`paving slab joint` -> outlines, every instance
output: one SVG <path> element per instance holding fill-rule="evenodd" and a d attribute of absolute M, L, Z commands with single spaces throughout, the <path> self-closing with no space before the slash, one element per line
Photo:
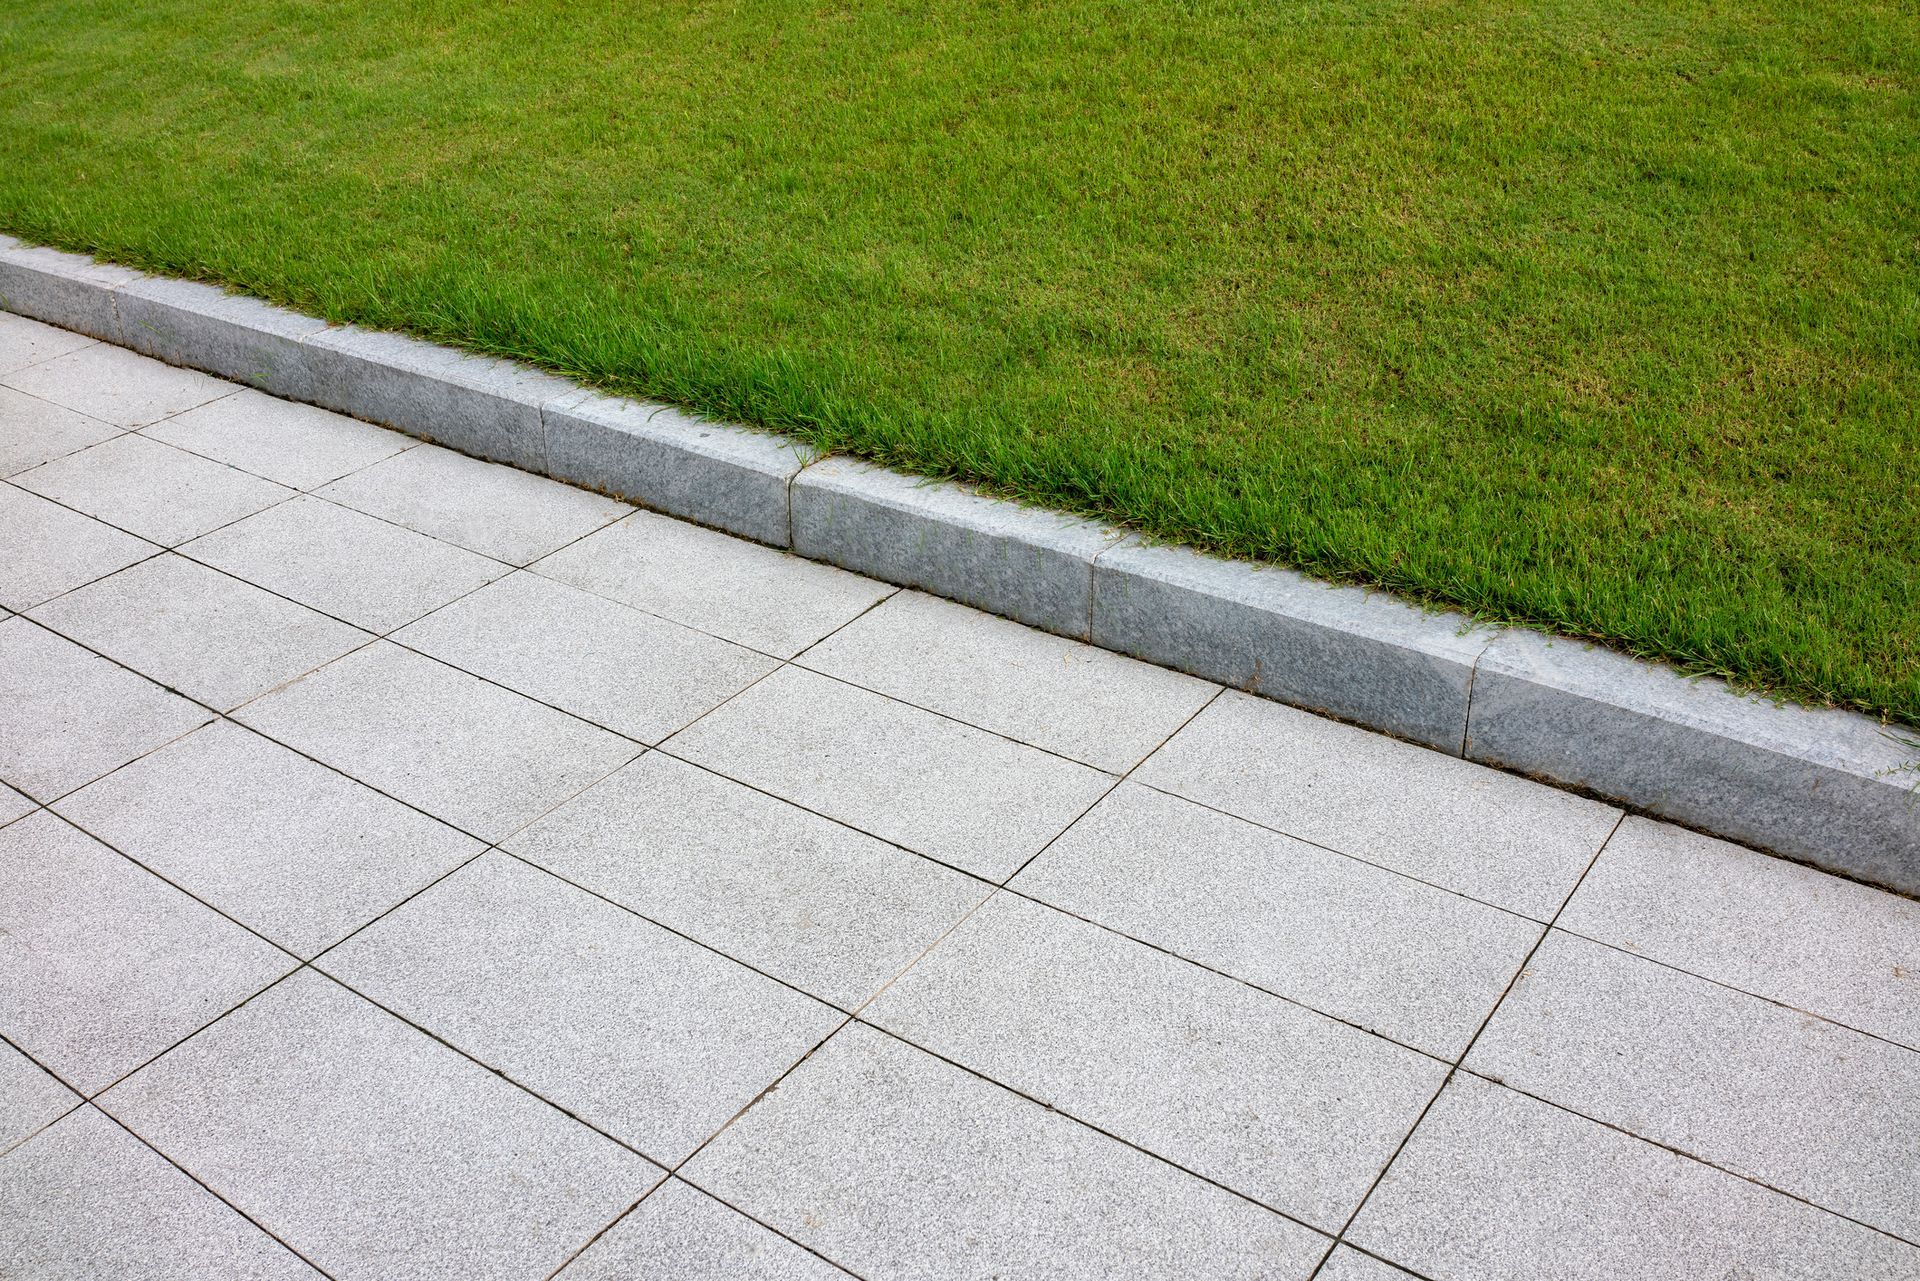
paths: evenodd
<path fill-rule="evenodd" d="M 603 394 L 537 369 L 393 334 L 335 325 L 199 283 L 161 278 L 0 236 L 0 308 L 271 392 L 393 427 L 468 454 L 503 462 L 870 576 L 930 592 L 1066 636 L 1580 792 L 1899 892 L 1920 896 L 1920 748 L 1859 713 L 1778 704 L 1607 650 L 1414 605 L 1383 591 L 1324 583 L 1288 569 L 1222 560 L 1184 547 L 1157 545 L 1098 522 L 990 496 L 963 484 L 914 478 L 774 435 L 702 419 L 670 406 Z"/>

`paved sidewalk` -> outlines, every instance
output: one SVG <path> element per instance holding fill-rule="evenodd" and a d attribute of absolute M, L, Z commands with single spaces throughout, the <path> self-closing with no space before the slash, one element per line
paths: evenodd
<path fill-rule="evenodd" d="M 0 1277 L 679 1278 L 832 1277 L 1483 1279 L 1920 1279 L 1920 905 L 1554 790 L 0 314 L 0 1203 Z"/>

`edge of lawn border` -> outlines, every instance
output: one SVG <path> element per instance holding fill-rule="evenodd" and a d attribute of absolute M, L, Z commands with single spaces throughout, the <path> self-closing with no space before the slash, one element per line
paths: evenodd
<path fill-rule="evenodd" d="M 1862 714 L 1779 703 L 1575 640 L 1478 624 L 1461 614 L 1426 610 L 1378 590 L 1329 584 L 1286 569 L 1230 561 L 1144 540 L 1092 521 L 986 496 L 959 484 L 910 477 L 763 432 L 697 419 L 668 406 L 600 394 L 557 375 L 389 333 L 331 324 L 204 284 L 150 275 L 0 236 L 0 307 L 288 399 L 304 401 L 894 583 L 914 587 L 1057 633 L 1537 779 L 1906 894 L 1920 894 L 1920 746 Z"/>

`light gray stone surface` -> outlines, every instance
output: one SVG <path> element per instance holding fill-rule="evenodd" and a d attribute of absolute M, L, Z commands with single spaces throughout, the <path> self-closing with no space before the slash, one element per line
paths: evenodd
<path fill-rule="evenodd" d="M 1358 1244 L 1438 1281 L 1647 1281 L 1722 1281 L 1739 1276 L 1779 1281 L 1909 1281 L 1920 1273 L 1920 1249 L 1559 1109 L 1467 1075 L 1454 1077 L 1347 1233 Z"/>
<path fill-rule="evenodd" d="M 1920 904 L 1656 821 L 1629 816 L 1563 913 L 1562 928 L 1920 1050 Z"/>
<path fill-rule="evenodd" d="M 120 286 L 141 279 L 140 272 L 39 246 L 30 246 L 10 236 L 0 236 L 0 308 L 111 342 L 119 341 L 119 322 L 112 292 Z"/>
<path fill-rule="evenodd" d="M 629 737 L 654 744 L 719 704 L 778 665 L 766 656 L 539 575 L 521 572 L 512 574 L 398 631 L 393 640 Z"/>
<path fill-rule="evenodd" d="M 160 551 L 158 546 L 0 481 L 0 604 L 21 611 Z"/>
<path fill-rule="evenodd" d="M 292 488 L 307 491 L 414 447 L 418 443 L 404 435 L 306 404 L 283 400 L 247 388 L 143 429 L 142 434 Z"/>
<path fill-rule="evenodd" d="M 1913 1174 L 1920 1166 L 1920 1054 L 1556 930 L 1545 942 L 1466 1060 L 1466 1067 L 1526 1092 L 1794 1195 L 1907 1240 L 1920 1239 L 1920 1199 L 1914 1195 Z"/>
<path fill-rule="evenodd" d="M 839 1025 L 843 1014 L 505 854 L 492 852 L 424 891 L 329 953 L 319 963 L 325 972 L 667 1167 L 680 1162 Z"/>
<path fill-rule="evenodd" d="M 484 840 L 497 841 L 639 754 L 639 746 L 512 692 L 388 642 L 378 642 L 237 711 L 238 721 Z"/>
<path fill-rule="evenodd" d="M 480 842 L 237 725 L 223 721 L 204 727 L 59 801 L 58 812 L 180 887 L 290 951 L 310 958 L 481 850 Z"/>
<path fill-rule="evenodd" d="M 535 572 L 780 658 L 789 658 L 864 612 L 894 590 L 883 584 L 652 513 L 638 512 L 535 563 Z"/>
<path fill-rule="evenodd" d="M 664 1184 L 584 1252 L 559 1275 L 566 1281 L 631 1281 L 635 1278 L 670 1278 L 679 1281 L 829 1281 L 849 1274 L 676 1178 Z"/>
<path fill-rule="evenodd" d="M 27 367 L 3 376 L 7 386 L 122 428 L 142 427 L 233 392 L 233 386 L 198 372 L 165 365 L 116 346 L 98 343 Z"/>
<path fill-rule="evenodd" d="M 295 960 L 98 843 L 48 811 L 41 811 L 0 830 L 0 1033 L 77 1089 L 91 1095 L 206 1024 L 293 968 Z"/>
<path fill-rule="evenodd" d="M 1347 1245 L 1343 1244 L 1336 1247 L 1315 1277 L 1315 1281 L 1419 1281 L 1413 1275 Z"/>
<path fill-rule="evenodd" d="M 1088 638 L 1094 558 L 1118 542 L 1122 532 L 1089 521 L 982 495 L 954 483 L 926 481 L 839 456 L 815 462 L 794 478 L 791 489 L 793 544 L 798 552 L 888 581 L 923 589 L 1063 636 Z"/>
<path fill-rule="evenodd" d="M 499 560 L 522 566 L 620 518 L 632 509 L 625 504 L 530 474 L 471 458 L 431 445 L 421 445 L 325 486 L 322 497 Z"/>
<path fill-rule="evenodd" d="M 544 1276 L 638 1199 L 664 1172 L 308 969 L 296 974 L 102 1097 L 102 1107 L 260 1224 L 334 1276 L 507 1278 Z"/>
<path fill-rule="evenodd" d="M 173 546 L 233 522 L 290 497 L 295 491 L 130 432 L 11 477 L 14 484 L 156 543 Z"/>
<path fill-rule="evenodd" d="M 213 714 L 19 616 L 0 621 L 0 779 L 41 802 L 49 801 L 205 723 Z"/>
<path fill-rule="evenodd" d="M 303 340 L 324 330 L 327 322 L 199 282 L 149 276 L 122 285 L 114 295 L 119 317 L 119 343 L 172 365 L 202 370 L 281 396 L 312 400 L 314 389 L 311 355 Z"/>
<path fill-rule="evenodd" d="M 667 406 L 581 391 L 548 403 L 542 410 L 546 425 L 549 475 L 779 548 L 790 544 L 788 484 L 801 467 L 819 455 L 811 447 L 782 437 L 702 420 Z"/>
<path fill-rule="evenodd" d="M 1446 1065 L 1039 904 L 1003 892 L 983 906 L 881 995 L 862 1017 L 1033 1098 L 1325 1231 L 1338 1232 L 1443 1082 Z"/>
<path fill-rule="evenodd" d="M 362 628 L 385 634 L 509 572 L 508 565 L 316 498 L 302 496 L 181 547 L 181 553 Z"/>
<path fill-rule="evenodd" d="M 789 665 L 669 740 L 667 751 L 989 880 L 1002 881 L 1096 801 L 1114 781 L 1109 775 Z"/>
<path fill-rule="evenodd" d="M 1615 825 L 1619 812 L 1597 802 L 1230 690 L 1214 702 L 1133 774 L 1136 779 L 1298 837 L 1544 921 L 1560 907 Z"/>
<path fill-rule="evenodd" d="M 0 388 L 0 476 L 13 475 L 119 435 L 123 429 L 4 386 Z M 13 319 L 0 312 L 0 319 Z"/>
<path fill-rule="evenodd" d="M 5 311 L 0 311 L 0 378 L 31 365 L 92 345 L 97 340 Z M 4 246 L 0 246 L 0 261 L 4 261 L 5 253 Z"/>
<path fill-rule="evenodd" d="M 1442 1058 L 1457 1059 L 1543 931 L 1534 922 L 1279 835 L 1189 802 L 1125 782 L 1010 883 L 1013 889 L 1158 947 Z"/>
<path fill-rule="evenodd" d="M 0 1156 L 26 1140 L 82 1102 L 81 1098 L 46 1070 L 11 1045 L 0 1041 Z"/>
<path fill-rule="evenodd" d="M 305 340 L 313 379 L 311 399 L 324 407 L 432 439 L 457 451 L 542 473 L 547 465 L 541 404 L 577 390 L 576 384 L 508 361 L 470 355 L 400 335 L 348 326 L 328 329 Z"/>
<path fill-rule="evenodd" d="M 869 1028 L 856 1025 L 838 1034 L 688 1164 L 685 1177 L 860 1275 L 921 1277 L 1142 1275 L 1166 1278 L 1309 1278 L 1327 1245 L 1324 1237 Z"/>
<path fill-rule="evenodd" d="M 367 633 L 195 562 L 170 554 L 151 558 L 36 608 L 28 617 L 195 700 L 224 711 L 310 671 L 371 639 Z"/>
<path fill-rule="evenodd" d="M 36 807 L 36 803 L 12 788 L 0 783 L 0 825 L 5 825 L 29 813 Z"/>
<path fill-rule="evenodd" d="M 1203 706 L 1217 687 L 920 593 L 899 593 L 802 654 L 801 665 L 1117 774 L 1133 767 Z"/>
<path fill-rule="evenodd" d="M 1129 542 L 1104 553 L 1096 564 L 1093 640 L 1101 645 L 1304 708 L 1368 725 L 1458 756 L 1461 752 L 1475 661 L 1495 633 L 1456 613 L 1426 611 L 1384 592 L 1321 582 L 1289 570 L 1222 560 L 1187 549 Z"/>
<path fill-rule="evenodd" d="M 1683 677 L 1669 669 L 1580 643 L 1513 630 L 1487 649 L 1476 679 L 1469 756 L 1628 802 L 1639 809 L 1914 895 L 1920 890 L 1920 751 L 1914 737 L 1850 712 L 1801 708 L 1734 693 L 1719 681 Z"/>
<path fill-rule="evenodd" d="M 507 848 L 567 879 L 847 1010 L 862 1004 L 990 892 L 984 883 L 692 765 L 653 751 L 506 841 Z"/>
<path fill-rule="evenodd" d="M 83 1107 L 0 1161 L 0 1275 L 25 1281 L 98 1281 L 103 1278 L 138 1278 L 142 1281 L 208 1281 L 212 1278 L 246 1278 L 250 1281 L 318 1281 L 320 1274 L 98 1110 Z"/>

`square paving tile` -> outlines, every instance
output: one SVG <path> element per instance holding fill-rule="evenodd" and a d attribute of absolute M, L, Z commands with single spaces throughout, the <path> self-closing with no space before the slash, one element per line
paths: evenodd
<path fill-rule="evenodd" d="M 1126 782 L 1011 882 L 1015 890 L 1450 1061 L 1462 1052 L 1543 931 L 1532 921 L 1277 834 L 1186 801 Z"/>
<path fill-rule="evenodd" d="M 0 378 L 31 365 L 94 345 L 96 340 L 8 312 L 0 312 Z"/>
<path fill-rule="evenodd" d="M 368 634 L 230 576 L 170 553 L 146 560 L 39 607 L 29 616 L 82 644 L 206 705 L 225 711 L 301 675 L 371 639 Z"/>
<path fill-rule="evenodd" d="M 102 1097 L 104 1108 L 275 1235 L 336 1277 L 545 1278 L 661 1178 L 664 1172 L 483 1068 L 308 969 L 285 981 Z"/>
<path fill-rule="evenodd" d="M 1342 1243 L 1336 1248 L 1315 1278 L 1315 1281 L 1420 1281 L 1413 1275 Z"/>
<path fill-rule="evenodd" d="M 515 565 L 524 565 L 632 512 L 628 505 L 536 475 L 468 457 L 434 445 L 422 445 L 327 486 L 321 494 L 328 499 Z"/>
<path fill-rule="evenodd" d="M 13 483 L 151 541 L 173 546 L 255 513 L 293 495 L 295 491 L 131 432 L 11 477 Z"/>
<path fill-rule="evenodd" d="M 1920 1053 L 1555 930 L 1545 942 L 1474 1048 L 1465 1066 L 1518 1089 L 1785 1191 L 1908 1240 L 1920 1238 L 1920 1199 L 1915 1196 L 1914 1173 L 1920 1169 Z"/>
<path fill-rule="evenodd" d="M 234 385 L 195 371 L 177 368 L 113 345 L 94 343 L 0 376 L 8 386 L 121 427 L 139 428 L 235 391 Z"/>
<path fill-rule="evenodd" d="M 251 1281 L 318 1281 L 321 1274 L 100 1112 L 90 1107 L 75 1111 L 0 1162 L 0 1276 L 36 1281 L 98 1281 L 103 1278 L 138 1278 L 142 1281 L 209 1281 L 213 1278 L 247 1278 Z"/>
<path fill-rule="evenodd" d="M 1314 1226 L 1338 1232 L 1443 1082 L 1446 1065 L 1042 905 L 1004 893 L 987 903 L 881 995 L 863 1017 L 953 1061 Z"/>
<path fill-rule="evenodd" d="M 835 1281 L 849 1274 L 687 1184 L 675 1179 L 669 1180 L 590 1247 L 560 1275 L 566 1281 L 632 1281 L 636 1278 L 671 1278 L 675 1281 Z"/>
<path fill-rule="evenodd" d="M 218 721 L 66 797 L 58 812 L 208 903 L 302 957 L 311 957 L 480 851 L 480 842 L 235 724 Z"/>
<path fill-rule="evenodd" d="M 653 744 L 708 711 L 778 665 L 763 655 L 541 576 L 523 572 L 510 575 L 400 630 L 394 640 L 636 740 Z"/>
<path fill-rule="evenodd" d="M 19 616 L 0 622 L 0 778 L 38 801 L 49 801 L 100 776 L 212 719 L 211 713 Z"/>
<path fill-rule="evenodd" d="M 790 658 L 895 591 L 891 586 L 650 512 L 638 512 L 538 562 L 533 568 L 541 574 L 781 658 Z"/>
<path fill-rule="evenodd" d="M 0 387 L 0 476 L 12 475 L 86 448 L 123 433 L 123 429 L 4 387 Z"/>
<path fill-rule="evenodd" d="M 990 892 L 984 883 L 662 753 L 649 753 L 508 840 L 507 848 L 584 887 L 848 1010 L 865 1001 Z"/>
<path fill-rule="evenodd" d="M 819 1002 L 504 854 L 490 853 L 404 904 L 327 955 L 319 964 L 351 987 L 664 1165 L 676 1165 L 838 1026 L 844 1016 Z"/>
<path fill-rule="evenodd" d="M 1543 921 L 1553 917 L 1613 828 L 1620 812 L 1585 798 L 1258 698 L 1229 690 L 1134 773 L 1137 780 L 1282 831 Z"/>
<path fill-rule="evenodd" d="M 838 1034 L 688 1164 L 687 1179 L 861 1275 L 932 1277 L 1108 1276 L 1309 1278 L 1328 1246 L 1326 1238 L 872 1029 L 856 1025 Z"/>
<path fill-rule="evenodd" d="M 668 750 L 786 799 L 991 880 L 1005 879 L 1099 798 L 1114 781 L 1109 775 L 838 681 L 787 666 L 671 739 Z"/>
<path fill-rule="evenodd" d="M 1500 1086 L 1463 1075 L 1454 1077 L 1361 1212 L 1349 1234 L 1355 1243 L 1438 1281 L 1538 1281 L 1714 1281 L 1750 1277 L 1776 1281 L 1909 1281 L 1920 1274 L 1920 1249 Z"/>
<path fill-rule="evenodd" d="M 415 439 L 349 417 L 245 388 L 146 428 L 142 434 L 295 489 L 310 490 L 416 446 Z"/>
<path fill-rule="evenodd" d="M 238 710 L 240 721 L 373 787 L 486 840 L 498 840 L 638 755 L 637 745 L 505 689 L 388 642 L 378 642 Z"/>
<path fill-rule="evenodd" d="M 293 959 L 44 810 L 0 830 L 0 1033 L 81 1092 L 96 1092 L 239 1003 L 294 967 Z"/>
<path fill-rule="evenodd" d="M 1561 927 L 1920 1050 L 1920 904 L 1653 820 L 1629 816 L 1562 915 Z"/>
<path fill-rule="evenodd" d="M 0 1042 L 0 1156 L 4 1154 L 39 1131 L 82 1102 L 79 1096 L 42 1067 L 10 1045 Z"/>
<path fill-rule="evenodd" d="M 0 603 L 13 610 L 24 610 L 160 551 L 156 545 L 0 481 Z"/>
<path fill-rule="evenodd" d="M 1217 686 L 917 592 L 902 591 L 804 653 L 801 665 L 1117 774 L 1133 767 L 1203 706 Z"/>
<path fill-rule="evenodd" d="M 182 546 L 181 553 L 355 625 L 383 635 L 511 571 L 506 565 L 400 527 L 315 498 L 301 497 Z"/>
<path fill-rule="evenodd" d="M 31 812 L 36 806 L 35 802 L 10 787 L 0 784 L 0 826 L 7 824 Z"/>

